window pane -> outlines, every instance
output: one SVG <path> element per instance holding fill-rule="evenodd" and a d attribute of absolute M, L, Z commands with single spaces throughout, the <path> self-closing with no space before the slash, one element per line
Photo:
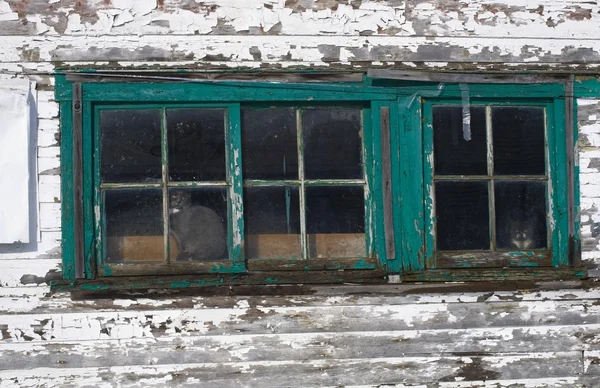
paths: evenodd
<path fill-rule="evenodd" d="M 509 182 L 495 182 L 495 192 L 497 247 L 501 249 L 523 250 L 547 248 L 546 199 L 546 182 L 516 181 Z"/>
<path fill-rule="evenodd" d="M 166 111 L 167 119 L 168 142 L 169 178 L 174 181 L 224 181 L 226 176 L 225 151 L 225 109 L 176 109 Z"/>
<path fill-rule="evenodd" d="M 435 174 L 442 175 L 487 175 L 487 153 L 485 107 L 470 108 L 471 119 L 470 126 L 470 133 L 463 133 L 463 118 L 461 106 L 439 106 L 433 108 L 433 117 Z"/>
<path fill-rule="evenodd" d="M 298 153 L 297 146 L 296 113 L 295 109 L 242 109 L 242 142 L 243 174 L 245 179 L 269 179 L 273 180 L 298 179 Z"/>
<path fill-rule="evenodd" d="M 162 213 L 162 194 L 161 190 L 152 189 L 109 190 L 104 192 L 104 205 L 106 228 L 106 239 L 105 262 L 139 261 L 164 261 L 164 245 Z"/>
<path fill-rule="evenodd" d="M 492 107 L 492 116 L 493 145 L 494 153 L 494 174 L 499 175 L 545 175 L 545 128 L 544 109 L 535 107 Z"/>
<path fill-rule="evenodd" d="M 437 249 L 442 250 L 455 250 L 490 249 L 488 198 L 488 186 L 487 182 L 476 181 L 478 182 L 435 182 L 435 188 L 437 231 Z"/>
<path fill-rule="evenodd" d="M 325 186 L 321 187 L 306 187 L 306 218 L 309 243 L 309 257 L 362 257 L 366 256 L 364 218 L 364 191 L 362 187 L 338 187 Z"/>
<path fill-rule="evenodd" d="M 298 187 L 256 187 L 244 189 L 244 199 L 246 254 L 247 258 L 269 258 L 302 257 L 300 243 L 299 191 Z"/>
<path fill-rule="evenodd" d="M 361 114 L 360 109 L 312 109 L 304 110 L 302 116 L 304 150 L 305 178 L 310 179 L 319 179 L 323 178 L 334 179 L 359 179 L 363 178 L 361 152 L 362 147 Z"/>
<path fill-rule="evenodd" d="M 100 115 L 101 161 L 101 178 L 103 182 L 160 182 L 162 177 L 161 152 L 160 111 L 154 110 L 122 109 L 124 110 L 101 110 Z"/>
<path fill-rule="evenodd" d="M 169 189 L 170 232 L 176 241 L 177 249 L 176 261 L 202 260 L 204 261 L 228 259 L 227 240 L 227 188 L 202 188 L 200 189 Z"/>

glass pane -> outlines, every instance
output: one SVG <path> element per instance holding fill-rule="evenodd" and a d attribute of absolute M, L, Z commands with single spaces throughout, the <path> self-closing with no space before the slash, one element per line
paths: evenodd
<path fill-rule="evenodd" d="M 225 109 L 193 109 L 175 109 L 166 111 L 167 119 L 169 171 L 169 178 L 174 181 L 224 181 L 226 176 L 225 151 Z"/>
<path fill-rule="evenodd" d="M 459 250 L 490 249 L 488 198 L 488 186 L 487 182 L 475 181 L 477 182 L 435 182 L 435 188 L 437 231 L 437 249 L 442 250 Z"/>
<path fill-rule="evenodd" d="M 309 244 L 309 254 L 310 258 L 331 257 L 362 257 L 366 256 L 365 235 L 364 191 L 362 187 L 338 187 L 325 186 L 321 187 L 306 187 L 306 219 Z"/>
<path fill-rule="evenodd" d="M 256 187 L 244 189 L 244 199 L 246 255 L 249 258 L 282 258 L 301 257 L 300 236 L 299 193 L 298 187 Z"/>
<path fill-rule="evenodd" d="M 302 118 L 304 149 L 305 179 L 359 179 L 363 178 L 361 152 L 362 148 L 361 109 L 311 109 L 303 111 Z"/>
<path fill-rule="evenodd" d="M 547 248 L 546 197 L 546 182 L 516 181 L 508 182 L 495 182 L 495 201 L 497 245 L 498 249 L 522 250 Z"/>
<path fill-rule="evenodd" d="M 227 188 L 217 188 L 182 189 L 169 189 L 170 234 L 174 237 L 177 246 L 175 261 L 183 261 L 198 260 L 205 261 L 228 259 L 227 236 Z"/>
<path fill-rule="evenodd" d="M 162 191 L 155 189 L 125 189 L 121 190 L 109 190 L 104 192 L 104 205 L 106 228 L 106 238 L 105 261 L 111 263 L 129 261 L 164 261 L 164 246 L 162 208 Z"/>
<path fill-rule="evenodd" d="M 535 107 L 492 107 L 492 123 L 494 158 L 494 175 L 545 175 L 545 128 L 544 109 Z"/>
<path fill-rule="evenodd" d="M 160 182 L 162 177 L 161 154 L 160 111 L 154 110 L 122 109 L 124 110 L 101 110 L 100 115 L 101 161 L 101 178 L 103 182 Z"/>
<path fill-rule="evenodd" d="M 461 106 L 438 106 L 433 108 L 433 117 L 435 174 L 440 175 L 487 175 L 487 154 L 485 108 L 481 107 L 470 108 L 470 133 L 463 133 L 463 118 Z"/>
<path fill-rule="evenodd" d="M 242 109 L 242 142 L 243 174 L 245 179 L 268 179 L 273 180 L 298 179 L 298 153 L 297 146 L 296 113 L 295 109 Z"/>

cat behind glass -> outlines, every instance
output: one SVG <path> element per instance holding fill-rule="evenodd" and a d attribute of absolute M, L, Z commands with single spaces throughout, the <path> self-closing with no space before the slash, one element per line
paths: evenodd
<path fill-rule="evenodd" d="M 527 249 L 538 248 L 537 246 L 535 225 L 534 222 L 520 222 L 511 220 L 509 233 L 510 239 L 510 244 L 512 248 L 522 249 Z"/>
<path fill-rule="evenodd" d="M 221 219 L 214 210 L 204 206 L 192 204 L 191 195 L 190 191 L 175 190 L 170 192 L 170 230 L 176 240 L 178 248 L 178 253 L 176 261 L 183 261 L 202 260 L 206 261 L 215 260 L 226 258 L 227 249 L 226 246 L 226 233 Z"/>

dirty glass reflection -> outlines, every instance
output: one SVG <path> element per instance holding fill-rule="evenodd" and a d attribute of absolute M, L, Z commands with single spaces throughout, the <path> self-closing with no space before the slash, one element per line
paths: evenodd
<path fill-rule="evenodd" d="M 360 187 L 340 187 L 325 186 L 321 187 L 306 187 L 306 218 L 310 257 L 362 257 L 366 256 L 365 237 L 364 189 Z"/>
<path fill-rule="evenodd" d="M 546 248 L 547 244 L 546 201 L 546 182 L 524 181 L 511 181 L 507 182 L 495 182 L 495 189 L 496 223 L 497 249 L 524 250 Z"/>
<path fill-rule="evenodd" d="M 492 107 L 492 116 L 493 145 L 494 155 L 494 175 L 545 175 L 545 128 L 544 109 L 535 107 Z"/>
<path fill-rule="evenodd" d="M 101 158 L 100 174 L 103 182 L 160 182 L 162 177 L 161 152 L 160 111 L 154 110 L 122 109 L 124 110 L 101 110 L 100 116 Z"/>
<path fill-rule="evenodd" d="M 169 172 L 169 178 L 174 181 L 224 181 L 226 176 L 225 153 L 225 109 L 175 109 L 166 111 L 167 121 Z"/>
<path fill-rule="evenodd" d="M 435 106 L 433 110 L 433 117 L 435 174 L 440 175 L 487 175 L 487 153 L 485 107 L 473 107 L 470 111 L 470 134 L 463 133 L 463 114 L 461 106 Z"/>
<path fill-rule="evenodd" d="M 222 188 L 181 189 L 174 188 L 169 190 L 170 231 L 176 242 L 176 256 L 170 258 L 175 261 L 201 261 L 222 260 L 228 258 L 227 239 L 227 189 Z"/>
<path fill-rule="evenodd" d="M 275 180 L 298 179 L 298 155 L 297 144 L 296 113 L 295 109 L 242 109 L 242 142 L 243 174 L 245 179 L 268 179 Z"/>
<path fill-rule="evenodd" d="M 162 211 L 162 194 L 160 190 L 151 189 L 129 190 L 109 190 L 104 192 L 104 206 L 106 225 L 106 239 L 105 260 L 109 262 L 140 261 L 164 261 L 164 245 Z"/>
<path fill-rule="evenodd" d="M 246 254 L 248 258 L 270 258 L 301 257 L 300 236 L 299 193 L 298 187 L 284 186 L 286 187 L 252 187 L 244 190 L 244 199 Z"/>
<path fill-rule="evenodd" d="M 361 153 L 362 147 L 361 109 L 308 109 L 303 111 L 302 117 L 304 150 L 305 178 L 310 179 L 359 179 L 363 178 Z"/>
<path fill-rule="evenodd" d="M 435 182 L 436 217 L 437 221 L 437 249 L 442 250 L 463 250 L 490 249 L 488 198 L 488 182 Z"/>

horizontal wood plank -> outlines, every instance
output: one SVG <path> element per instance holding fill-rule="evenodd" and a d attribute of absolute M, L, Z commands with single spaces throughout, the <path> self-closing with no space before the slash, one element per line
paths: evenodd
<path fill-rule="evenodd" d="M 573 378 L 579 375 L 583 362 L 581 352 L 557 352 L 553 353 L 536 353 L 524 355 L 501 354 L 493 356 L 394 357 L 390 358 L 331 360 L 326 359 L 281 361 L 213 363 L 182 363 L 155 365 L 121 366 L 98 368 L 69 368 L 61 369 L 45 368 L 26 370 L 0 371 L 0 380 L 13 382 L 26 381 L 40 385 L 50 382 L 58 386 L 82 384 L 87 385 L 100 382 L 120 382 L 120 386 L 138 386 L 152 383 L 173 386 L 265 387 L 308 386 L 337 386 L 432 383 L 461 381 L 466 379 L 481 380 L 552 378 Z"/>
<path fill-rule="evenodd" d="M 58 341 L 143 338 L 159 336 L 166 332 L 179 332 L 191 335 L 223 335 L 242 332 L 248 334 L 335 332 L 373 331 L 462 329 L 471 328 L 555 325 L 583 325 L 600 324 L 600 306 L 594 301 L 549 301 L 476 303 L 395 305 L 338 306 L 334 305 L 309 307 L 298 306 L 278 307 L 249 306 L 242 302 L 234 308 L 203 308 L 197 304 L 191 308 L 167 310 L 162 309 L 53 314 L 19 314 L 2 316 L 0 320 L 5 340 L 14 342 Z"/>
<path fill-rule="evenodd" d="M 102 367 L 153 364 L 194 363 L 254 362 L 275 360 L 288 361 L 311 359 L 385 358 L 403 356 L 489 356 L 501 353 L 522 354 L 561 351 L 594 351 L 586 357 L 597 364 L 600 348 L 600 324 L 590 325 L 518 327 L 436 330 L 370 331 L 333 333 L 263 334 L 253 335 L 241 333 L 213 336 L 189 335 L 169 329 L 152 337 L 116 340 L 66 341 L 49 340 L 43 343 L 38 342 L 2 343 L 0 347 L 3 356 L 0 360 L 0 370 L 12 370 L 15 364 L 35 368 L 49 367 L 56 368 Z"/>

